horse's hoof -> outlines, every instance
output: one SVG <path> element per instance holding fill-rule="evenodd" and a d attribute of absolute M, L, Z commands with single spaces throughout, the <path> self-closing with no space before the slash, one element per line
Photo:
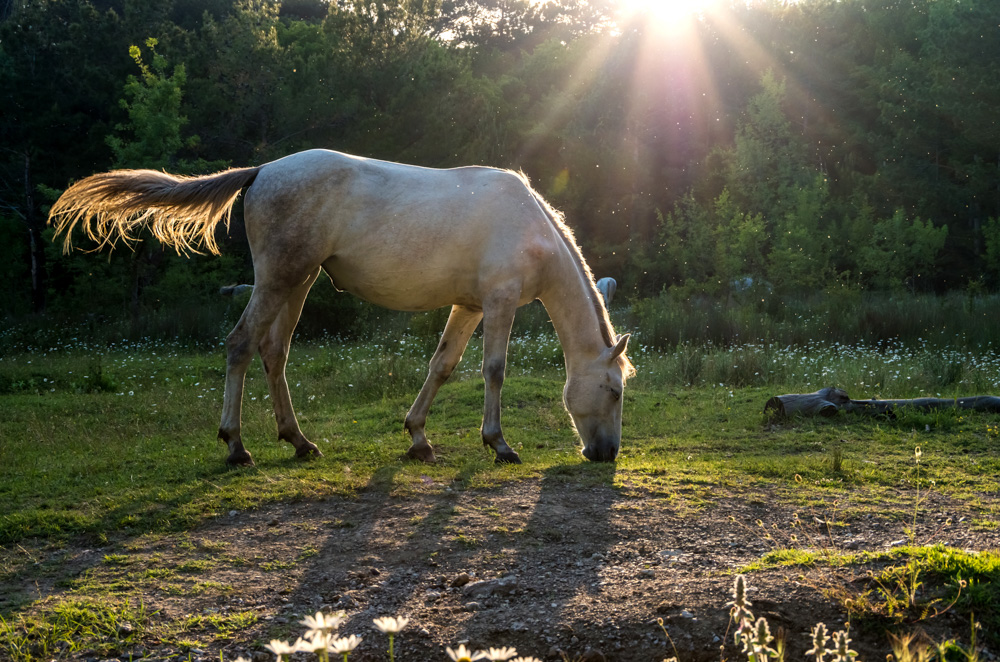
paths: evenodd
<path fill-rule="evenodd" d="M 498 452 L 495 461 L 496 464 L 523 464 L 519 456 L 515 451 L 511 450 L 510 451 Z"/>
<path fill-rule="evenodd" d="M 432 449 L 429 445 L 420 447 L 412 445 L 405 454 L 406 458 L 431 464 L 436 463 L 436 458 Z"/>
<path fill-rule="evenodd" d="M 296 451 L 295 456 L 299 459 L 315 459 L 323 457 L 323 454 L 314 443 L 307 443 L 309 444 L 299 447 Z"/>
<path fill-rule="evenodd" d="M 250 453 L 244 449 L 232 452 L 226 460 L 226 464 L 231 467 L 250 466 L 255 466 L 255 464 Z"/>

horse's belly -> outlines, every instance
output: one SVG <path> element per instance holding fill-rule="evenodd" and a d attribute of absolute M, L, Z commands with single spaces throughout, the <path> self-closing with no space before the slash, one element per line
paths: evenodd
<path fill-rule="evenodd" d="M 411 311 L 426 311 L 457 304 L 475 308 L 481 306 L 481 300 L 473 284 L 453 274 L 432 273 L 403 266 L 397 269 L 381 269 L 378 274 L 369 274 L 365 269 L 336 268 L 332 269 L 326 264 L 327 271 L 337 288 L 377 305 L 394 310 Z"/>

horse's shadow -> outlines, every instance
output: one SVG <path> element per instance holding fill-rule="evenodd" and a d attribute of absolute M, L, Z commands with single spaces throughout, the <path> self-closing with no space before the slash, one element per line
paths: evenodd
<path fill-rule="evenodd" d="M 376 471 L 356 503 L 340 503 L 355 513 L 355 527 L 327 532 L 316 544 L 319 550 L 288 600 L 300 613 L 345 611 L 349 617 L 339 632 L 364 636 L 365 641 L 350 659 L 357 661 L 384 660 L 388 639 L 373 628 L 372 618 L 388 615 L 409 616 L 410 623 L 397 640 L 409 659 L 436 659 L 442 656 L 441 646 L 467 642 L 471 647 L 510 646 L 541 656 L 554 647 L 575 645 L 574 630 L 594 623 L 595 615 L 586 609 L 587 595 L 600 591 L 602 570 L 614 539 L 612 505 L 616 499 L 614 464 L 577 463 L 549 468 L 536 480 L 515 480 L 497 487 L 476 487 L 490 481 L 489 470 L 475 465 L 462 470 L 448 486 L 430 483 L 416 486 L 419 493 L 404 495 L 408 488 L 392 489 L 404 464 L 394 463 Z M 537 625 L 559 621 L 560 630 Z M 339 503 L 327 501 L 324 506 L 336 509 Z"/>

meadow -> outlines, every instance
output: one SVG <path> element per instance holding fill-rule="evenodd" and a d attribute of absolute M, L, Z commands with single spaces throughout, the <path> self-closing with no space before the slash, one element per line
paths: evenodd
<path fill-rule="evenodd" d="M 292 635 L 281 605 L 218 612 L 216 601 L 232 595 L 212 569 L 263 568 L 268 578 L 314 571 L 322 555 L 322 536 L 300 544 L 291 561 L 221 552 L 226 528 L 246 512 L 285 522 L 307 505 L 336 503 L 348 509 L 379 498 L 406 513 L 395 524 L 433 568 L 445 561 L 431 547 L 444 544 L 487 577 L 497 546 L 538 549 L 572 543 L 565 514 L 517 527 L 518 512 L 539 510 L 523 501 L 497 509 L 485 530 L 462 518 L 468 506 L 438 507 L 448 499 L 504 500 L 540 492 L 550 497 L 608 494 L 606 544 L 587 558 L 620 556 L 622 568 L 658 525 L 679 530 L 718 518 L 705 539 L 744 536 L 740 554 L 696 576 L 720 586 L 742 571 L 753 584 L 791 582 L 811 587 L 822 603 L 850 618 L 857 648 L 868 658 L 891 651 L 887 632 L 927 631 L 941 658 L 962 659 L 981 645 L 998 646 L 998 488 L 1000 423 L 995 416 L 956 411 L 902 412 L 892 418 L 770 419 L 761 412 L 768 397 L 838 385 L 857 398 L 954 397 L 1000 391 L 1000 354 L 971 327 L 947 340 L 929 333 L 892 339 L 784 341 L 773 336 L 739 341 L 697 342 L 680 334 L 668 344 L 643 310 L 617 309 L 620 328 L 638 327 L 628 350 L 639 372 L 626 389 L 622 455 L 612 468 L 583 460 L 560 402 L 563 375 L 561 347 L 539 309 L 528 309 L 515 325 L 504 392 L 505 433 L 525 465 L 496 467 L 478 439 L 483 393 L 477 337 L 432 408 L 427 430 L 441 461 L 426 466 L 401 459 L 409 443 L 401 421 L 421 385 L 436 338 L 426 331 L 438 318 L 409 318 L 361 339 L 317 335 L 294 342 L 287 373 L 301 426 L 326 456 L 315 462 L 295 462 L 289 445 L 275 441 L 275 427 L 260 363 L 248 374 L 244 416 L 245 439 L 258 465 L 241 471 L 224 467 L 225 447 L 214 439 L 221 403 L 225 358 L 219 337 L 108 339 L 85 329 L 7 330 L 0 338 L 0 545 L 0 657 L 12 659 L 232 659 L 231 651 L 258 652 L 271 637 Z M 637 597 L 624 619 L 639 637 L 657 633 L 655 619 L 671 610 Z M 161 606 L 165 595 L 202 601 L 199 619 Z M 622 652 L 607 659 L 652 660 L 670 656 L 674 632 L 644 657 Z M 740 656 L 738 647 L 721 653 L 706 630 L 711 655 L 695 645 L 681 660 Z M 675 572 L 680 566 L 637 559 L 636 573 Z M 507 633 L 541 656 L 552 648 L 513 629 Z M 462 631 L 445 629 L 445 638 L 424 642 L 427 652 L 461 640 Z M 170 566 L 152 548 L 168 540 L 178 556 Z M 430 624 L 436 616 L 402 602 L 396 607 Z M 833 581 L 846 568 L 867 579 L 859 584 Z M 98 558 L 82 567 L 67 561 L 95 548 Z M 356 514 L 356 523 L 333 517 L 333 529 L 357 527 L 367 516 Z M 684 585 L 688 601 L 700 599 L 698 584 Z M 383 659 L 361 647 L 352 659 Z M 360 593 L 352 598 L 356 613 L 367 606 Z M 725 600 L 709 594 L 723 617 Z"/>

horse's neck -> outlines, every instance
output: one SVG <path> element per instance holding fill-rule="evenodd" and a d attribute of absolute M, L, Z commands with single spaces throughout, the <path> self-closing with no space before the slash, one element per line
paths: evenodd
<path fill-rule="evenodd" d="M 552 280 L 550 287 L 539 297 L 548 312 L 562 345 L 568 371 L 572 372 L 577 361 L 591 361 L 608 347 L 600 330 L 603 322 L 596 309 L 591 291 L 594 287 L 584 279 L 586 278 L 568 256 L 561 261 L 568 264 L 562 273 Z"/>

